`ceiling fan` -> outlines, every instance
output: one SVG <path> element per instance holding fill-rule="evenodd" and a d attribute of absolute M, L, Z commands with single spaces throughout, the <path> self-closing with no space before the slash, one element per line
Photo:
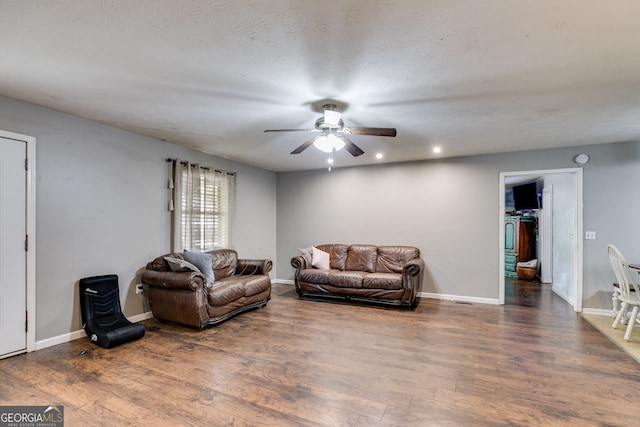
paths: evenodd
<path fill-rule="evenodd" d="M 365 152 L 344 135 L 366 135 L 392 137 L 396 137 L 396 128 L 349 127 L 345 127 L 341 115 L 336 109 L 336 104 L 325 104 L 321 107 L 324 111 L 324 115 L 316 120 L 315 125 L 315 129 L 271 129 L 263 131 L 265 132 L 282 132 L 301 131 L 318 133 L 291 152 L 291 154 L 299 154 L 313 144 L 315 146 L 322 151 L 331 153 L 345 147 L 347 151 L 355 157 L 361 155 Z"/>

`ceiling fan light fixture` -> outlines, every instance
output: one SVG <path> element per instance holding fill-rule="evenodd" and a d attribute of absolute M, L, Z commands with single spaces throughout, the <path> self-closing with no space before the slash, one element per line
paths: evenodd
<path fill-rule="evenodd" d="M 316 139 L 313 144 L 317 148 L 322 151 L 326 153 L 331 153 L 333 150 L 338 151 L 344 147 L 345 143 L 333 133 L 329 133 Z"/>

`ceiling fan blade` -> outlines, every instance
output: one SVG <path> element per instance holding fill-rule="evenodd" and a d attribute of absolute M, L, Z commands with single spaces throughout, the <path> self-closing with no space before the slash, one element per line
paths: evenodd
<path fill-rule="evenodd" d="M 345 143 L 345 147 L 348 152 L 353 156 L 356 157 L 361 155 L 365 152 L 361 149 L 355 144 L 347 138 L 343 136 L 338 137 Z"/>
<path fill-rule="evenodd" d="M 264 132 L 288 132 L 295 131 L 310 132 L 314 132 L 317 130 L 315 129 L 267 129 L 269 130 L 264 130 Z"/>
<path fill-rule="evenodd" d="M 342 129 L 344 133 L 352 135 L 369 135 L 378 136 L 395 137 L 397 132 L 395 128 L 383 128 L 361 127 L 346 127 Z"/>
<path fill-rule="evenodd" d="M 319 136 L 314 136 L 306 141 L 301 145 L 291 152 L 290 154 L 299 154 L 313 144 L 313 143 L 318 137 Z"/>

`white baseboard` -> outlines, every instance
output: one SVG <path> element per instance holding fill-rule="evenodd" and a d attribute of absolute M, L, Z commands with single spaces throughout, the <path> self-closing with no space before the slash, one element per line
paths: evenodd
<path fill-rule="evenodd" d="M 583 308 L 582 313 L 586 314 L 599 315 L 611 317 L 613 316 L 613 311 L 611 310 L 601 309 L 587 308 Z"/>
<path fill-rule="evenodd" d="M 431 293 L 421 292 L 417 295 L 422 298 L 429 298 L 434 299 L 447 300 L 455 302 L 474 303 L 485 304 L 498 305 L 500 300 L 496 299 L 464 296 L 456 295 L 439 294 Z"/>
<path fill-rule="evenodd" d="M 562 299 L 573 307 L 573 304 L 570 298 L 564 293 L 559 290 L 559 288 L 552 286 L 552 292 L 562 298 Z"/>
<path fill-rule="evenodd" d="M 39 350 L 56 345 L 72 341 L 78 339 L 82 338 L 86 338 L 86 332 L 82 329 L 50 338 L 44 340 L 36 341 L 34 350 Z M 136 323 L 153 317 L 151 312 L 146 312 L 141 314 L 133 316 L 128 318 L 129 321 Z"/>
<path fill-rule="evenodd" d="M 295 282 L 294 280 L 282 279 L 275 279 L 271 282 L 275 284 L 279 284 L 290 285 L 295 286 Z"/>

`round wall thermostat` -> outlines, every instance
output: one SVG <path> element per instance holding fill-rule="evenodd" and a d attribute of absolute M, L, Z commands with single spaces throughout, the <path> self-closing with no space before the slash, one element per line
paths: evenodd
<path fill-rule="evenodd" d="M 576 164 L 583 165 L 589 162 L 590 158 L 587 154 L 581 153 L 583 154 L 579 154 L 574 157 L 574 161 Z"/>

